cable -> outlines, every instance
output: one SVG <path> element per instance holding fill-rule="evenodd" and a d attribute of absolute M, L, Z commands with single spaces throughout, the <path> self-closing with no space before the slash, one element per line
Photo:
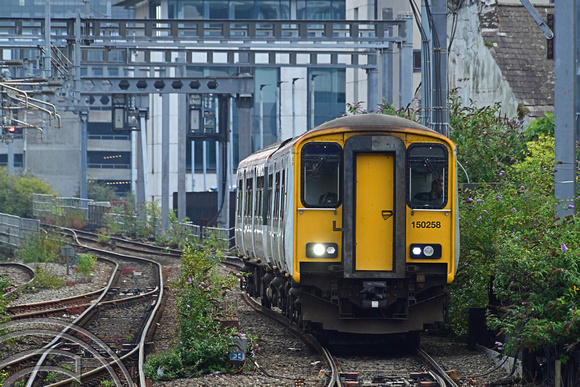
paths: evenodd
<path fill-rule="evenodd" d="M 271 375 L 262 368 L 260 367 L 256 361 L 249 357 L 246 358 L 251 361 L 256 367 L 259 371 L 260 371 L 266 376 L 272 378 L 278 379 L 295 380 L 295 378 L 293 378 L 278 376 Z"/>

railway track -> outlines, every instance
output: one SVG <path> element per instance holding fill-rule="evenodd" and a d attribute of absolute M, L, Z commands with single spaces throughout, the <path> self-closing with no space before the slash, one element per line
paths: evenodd
<path fill-rule="evenodd" d="M 286 317 L 274 310 L 263 307 L 259 301 L 242 292 L 241 297 L 243 301 L 255 311 L 266 316 L 285 328 L 302 341 L 312 353 L 316 353 L 326 365 L 327 375 L 324 385 L 328 387 L 344 387 L 365 385 L 370 387 L 377 386 L 442 387 L 457 387 L 440 366 L 423 350 L 419 349 L 411 355 L 407 355 L 385 358 L 381 356 L 372 359 L 365 355 L 367 348 L 357 343 L 353 344 L 361 354 L 353 358 L 334 355 L 332 349 L 322 345 L 316 338 L 304 331 Z M 241 266 L 241 260 L 231 257 L 223 263 L 232 270 L 239 270 Z M 422 363 L 429 365 L 420 369 L 417 365 Z M 374 340 L 370 345 L 376 347 Z M 364 364 L 364 370 L 361 370 L 361 364 Z M 348 346 L 352 348 L 352 341 Z M 374 353 L 376 348 L 372 348 Z"/>
<path fill-rule="evenodd" d="M 28 380 L 29 385 L 67 385 L 75 381 L 82 381 L 82 385 L 99 385 L 103 382 L 111 381 L 121 385 L 146 385 L 142 367 L 145 355 L 145 344 L 150 339 L 163 296 L 163 276 L 161 264 L 151 259 L 136 257 L 90 246 L 77 237 L 74 243 L 78 249 L 114 262 L 116 275 L 112 276 L 108 285 L 96 292 L 62 301 L 46 302 L 35 305 L 21 305 L 12 309 L 13 315 L 17 317 L 11 324 L 11 329 L 27 341 L 33 343 L 17 353 L 0 361 L 0 368 L 6 370 L 12 379 L 24 381 Z M 39 318 L 58 314 L 71 308 L 86 308 L 71 323 L 55 319 Z M 159 254 L 163 252 L 139 246 L 132 250 L 144 249 L 143 255 Z M 66 354 L 76 358 L 77 363 L 73 366 Z M 38 335 L 39 331 L 46 331 L 47 326 L 52 334 Z M 176 252 L 166 252 L 166 256 L 175 259 Z M 129 246 L 123 246 L 121 250 L 130 251 Z M 96 236 L 85 240 L 96 241 Z M 74 372 L 65 372 L 72 367 Z"/>
<path fill-rule="evenodd" d="M 13 262 L 0 262 L 0 275 L 5 275 L 13 286 L 14 287 L 8 291 L 13 292 L 20 286 L 25 285 L 29 283 L 34 280 L 35 273 L 33 269 L 27 265 L 19 263 Z"/>
<path fill-rule="evenodd" d="M 422 349 L 417 349 L 412 355 L 400 354 L 389 356 L 369 356 L 365 355 L 368 349 L 358 343 L 354 344 L 358 349 L 353 356 L 334 355 L 331 349 L 320 344 L 315 338 L 301 330 L 298 326 L 289 322 L 287 318 L 272 310 L 262 307 L 260 303 L 242 293 L 243 300 L 257 312 L 265 315 L 293 333 L 313 352 L 319 354 L 326 365 L 328 370 L 325 386 L 330 387 L 352 387 L 362 385 L 372 387 L 389 386 L 430 387 L 458 387 L 456 383 L 446 374 L 442 367 L 438 364 Z"/>

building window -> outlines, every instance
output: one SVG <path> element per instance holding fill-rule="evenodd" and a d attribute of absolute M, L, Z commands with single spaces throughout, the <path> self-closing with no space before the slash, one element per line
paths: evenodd
<path fill-rule="evenodd" d="M 310 113 L 311 103 L 311 92 L 314 87 L 314 122 L 310 124 L 310 129 L 330 120 L 343 115 L 345 109 L 346 99 L 345 93 L 346 77 L 346 73 L 345 69 L 316 69 L 310 68 L 308 78 L 309 82 L 308 87 L 308 110 Z M 314 74 L 316 77 L 312 80 Z M 311 119 L 309 114 L 309 121 Z"/>
<path fill-rule="evenodd" d="M 23 154 L 19 153 L 20 154 L 14 154 L 14 167 L 21 168 L 23 167 Z M 6 154 L 0 154 L 0 166 L 8 166 L 8 155 Z"/>
<path fill-rule="evenodd" d="M 413 71 L 416 72 L 421 72 L 422 64 L 422 59 L 421 50 L 413 50 Z"/>
<path fill-rule="evenodd" d="M 108 122 L 89 122 L 87 125 L 87 132 L 89 140 L 130 140 L 130 131 L 117 132 L 119 131 L 112 131 L 112 123 Z"/>
<path fill-rule="evenodd" d="M 288 0 L 168 0 L 169 19 L 238 19 L 286 20 L 291 19 L 294 10 L 297 19 L 327 20 L 331 19 L 340 20 L 345 18 L 345 0 L 300 0 L 295 2 Z"/>
<path fill-rule="evenodd" d="M 99 151 L 87 151 L 88 164 L 88 168 L 101 169 L 131 169 L 131 152 L 121 152 Z"/>

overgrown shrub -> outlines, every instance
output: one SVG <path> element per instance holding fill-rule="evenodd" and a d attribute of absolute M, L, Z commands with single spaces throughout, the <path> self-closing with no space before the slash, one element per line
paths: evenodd
<path fill-rule="evenodd" d="M 61 257 L 61 246 L 63 245 L 63 241 L 56 235 L 52 233 L 42 234 L 39 236 L 30 236 L 22 241 L 19 249 L 15 250 L 15 258 L 25 263 L 40 262 L 59 262 Z"/>
<path fill-rule="evenodd" d="M 96 263 L 97 261 L 96 257 L 89 253 L 85 254 L 78 254 L 77 257 L 76 265 L 78 273 L 84 276 L 89 276 L 93 271 L 96 267 Z"/>
<path fill-rule="evenodd" d="M 47 183 L 36 177 L 28 173 L 24 173 L 17 175 L 10 175 L 6 167 L 0 167 L 0 206 L 2 212 L 22 217 L 29 218 L 33 217 L 32 193 L 47 194 L 54 194 L 52 187 Z"/>
<path fill-rule="evenodd" d="M 509 166 L 524 159 L 526 147 L 526 141 L 521 122 L 501 115 L 501 106 L 498 102 L 492 106 L 478 107 L 472 101 L 466 106 L 456 92 L 452 92 L 450 96 L 450 110 L 449 123 L 452 128 L 449 132 L 449 136 L 455 143 L 457 147 L 457 159 L 467 173 L 458 173 L 459 182 L 467 182 L 468 178 L 471 183 L 490 183 L 500 181 L 502 176 L 501 171 L 505 171 Z"/>
<path fill-rule="evenodd" d="M 47 268 L 40 265 L 36 265 L 35 270 L 35 276 L 31 286 L 39 288 L 57 289 L 63 287 L 65 283 L 64 279 L 61 278 L 50 273 Z"/>
<path fill-rule="evenodd" d="M 220 319 L 227 312 L 224 308 L 224 298 L 231 290 L 236 282 L 235 277 L 223 277 L 217 271 L 219 260 L 207 249 L 202 249 L 189 245 L 184 247 L 182 257 L 182 269 L 179 279 L 171 285 L 177 296 L 176 306 L 178 311 L 178 339 L 172 348 L 166 352 L 148 357 L 145 367 L 145 371 L 148 377 L 154 380 L 163 379 L 168 380 L 180 377 L 198 376 L 202 374 L 228 371 L 228 354 L 232 336 L 238 332 L 233 328 L 225 328 L 221 326 Z"/>

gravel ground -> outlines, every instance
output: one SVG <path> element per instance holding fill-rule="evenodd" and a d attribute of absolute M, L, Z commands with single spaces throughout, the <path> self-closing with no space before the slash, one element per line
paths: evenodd
<path fill-rule="evenodd" d="M 112 266 L 101 262 L 97 262 L 97 267 L 90 276 L 85 277 L 78 274 L 71 267 L 67 276 L 65 265 L 53 263 L 29 264 L 36 272 L 39 268 L 47 271 L 53 275 L 58 277 L 64 279 L 69 286 L 65 286 L 59 289 L 32 289 L 28 292 L 20 294 L 18 298 L 13 301 L 10 305 L 18 305 L 30 303 L 34 303 L 71 297 L 81 294 L 88 293 L 102 288 L 106 286 L 112 273 Z"/>
<path fill-rule="evenodd" d="M 253 358 L 259 365 L 261 370 L 249 361 L 242 371 L 234 374 L 206 375 L 198 378 L 182 379 L 152 383 L 153 386 L 192 386 L 196 387 L 215 386 L 254 386 L 258 387 L 289 386 L 296 386 L 299 378 L 303 378 L 306 386 L 323 386 L 325 378 L 325 366 L 317 355 L 311 354 L 305 346 L 289 332 L 278 324 L 254 311 L 239 298 L 237 299 L 240 332 L 260 337 L 260 349 Z M 457 383 L 461 386 L 489 386 L 492 381 L 502 380 L 508 374 L 502 369 L 497 369 L 495 363 L 483 349 L 470 351 L 465 344 L 434 335 L 424 335 L 421 339 L 424 349 L 447 370 L 453 370 L 458 377 Z M 169 347 L 175 338 L 175 322 L 174 295 L 169 291 L 169 298 L 153 339 L 155 349 L 159 351 Z M 360 357 L 353 364 L 349 358 L 349 368 L 341 371 L 363 371 L 373 365 L 371 359 Z M 406 361 L 407 371 L 420 371 L 421 364 Z M 389 361 L 396 367 L 406 367 L 398 364 L 398 359 L 393 358 Z M 240 290 L 236 289 L 235 293 L 238 298 Z M 173 275 L 178 273 L 174 270 Z"/>
<path fill-rule="evenodd" d="M 303 343 L 278 324 L 254 311 L 239 298 L 239 288 L 232 295 L 238 307 L 239 328 L 241 332 L 250 335 L 257 336 L 261 347 L 239 372 L 229 374 L 207 375 L 195 378 L 149 383 L 153 386 L 219 386 L 232 386 L 281 387 L 298 385 L 301 378 L 306 386 L 324 386 L 325 366 L 317 355 L 310 353 Z M 470 351 L 465 344 L 455 342 L 449 339 L 431 335 L 424 335 L 421 340 L 425 350 L 447 370 L 454 370 L 459 378 L 457 383 L 461 386 L 490 386 L 492 381 L 498 381 L 508 375 L 502 369 L 487 373 L 496 367 L 494 363 L 483 350 Z M 71 285 L 55 290 L 44 289 L 35 293 L 22 294 L 13 304 L 31 303 L 63 298 L 99 289 L 106 285 L 110 275 L 111 267 L 100 262 L 96 271 L 88 278 L 82 278 L 72 271 L 67 277 L 65 267 L 61 264 L 49 264 L 41 266 L 55 275 L 62 277 Z M 168 289 L 168 297 L 164 311 L 159 321 L 150 349 L 154 352 L 162 351 L 173 345 L 176 335 L 175 310 L 175 295 Z M 164 267 L 166 286 L 179 274 L 179 264 Z M 362 366 L 368 368 L 368 359 L 360 359 Z M 356 371 L 353 369 L 346 369 L 342 371 Z M 511 386 L 521 386 L 516 383 Z"/>

